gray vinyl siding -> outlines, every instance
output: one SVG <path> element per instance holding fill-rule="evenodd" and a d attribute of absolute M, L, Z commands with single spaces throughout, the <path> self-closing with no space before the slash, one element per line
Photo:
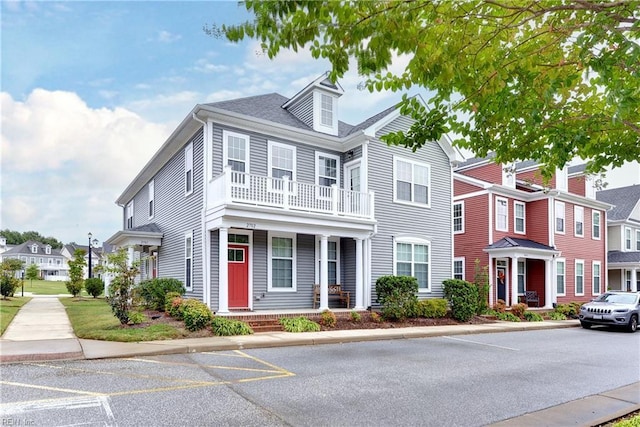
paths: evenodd
<path fill-rule="evenodd" d="M 219 270 L 218 266 L 219 260 L 219 230 L 214 230 L 210 232 L 210 272 L 211 293 L 210 298 L 210 306 L 213 311 L 216 311 L 219 305 L 219 288 L 217 285 L 219 282 Z"/>
<path fill-rule="evenodd" d="M 391 147 L 376 139 L 371 143 L 369 149 L 369 189 L 375 192 L 375 213 L 378 224 L 378 231 L 372 240 L 371 266 L 372 270 L 372 300 L 376 301 L 375 290 L 375 281 L 380 276 L 393 274 L 394 236 L 409 235 L 429 240 L 431 244 L 431 262 L 430 266 L 431 278 L 431 293 L 420 293 L 420 297 L 442 297 L 442 281 L 452 277 L 451 198 L 451 172 L 448 156 L 436 142 L 428 143 L 414 153 L 410 149 L 399 147 Z M 426 208 L 394 203 L 393 159 L 394 155 L 415 161 L 430 164 L 431 170 L 430 207 Z M 400 117 L 381 130 L 377 137 L 390 132 L 408 128 L 411 124 L 411 119 Z"/>
<path fill-rule="evenodd" d="M 355 252 L 355 240 L 351 238 L 341 238 L 340 241 L 340 275 L 339 282 L 344 290 L 351 292 L 352 300 L 352 306 L 355 301 L 355 291 L 356 293 L 355 284 L 356 279 L 355 276 L 356 263 Z"/>
<path fill-rule="evenodd" d="M 186 293 L 189 297 L 201 299 L 203 291 L 202 256 L 202 242 L 201 215 L 203 195 L 203 137 L 201 129 L 190 140 L 193 144 L 193 191 L 189 196 L 185 196 L 184 177 L 184 149 L 179 150 L 161 169 L 154 178 L 154 193 L 155 214 L 153 218 L 149 219 L 148 212 L 148 189 L 146 184 L 134 197 L 134 227 L 156 222 L 163 234 L 162 244 L 158 251 L 158 277 L 167 278 L 176 278 L 185 284 L 185 233 L 193 231 L 193 256 L 192 260 L 193 280 L 193 290 Z"/>
<path fill-rule="evenodd" d="M 307 95 L 308 96 L 296 105 L 288 109 L 291 113 L 311 128 L 313 128 L 313 91 Z"/>

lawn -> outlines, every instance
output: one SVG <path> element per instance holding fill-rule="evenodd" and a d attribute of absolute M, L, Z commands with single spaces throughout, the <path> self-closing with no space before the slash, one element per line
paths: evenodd
<path fill-rule="evenodd" d="M 147 326 L 121 326 L 119 321 L 113 314 L 109 305 L 104 298 L 60 298 L 61 302 L 65 307 L 75 334 L 78 338 L 126 342 L 148 341 L 180 338 L 185 336 L 186 332 L 170 325 L 158 324 Z"/>
<path fill-rule="evenodd" d="M 19 310 L 21 306 L 27 303 L 31 298 L 27 297 L 11 297 L 10 299 L 6 300 L 0 298 L 0 335 L 2 335 Z"/>
<path fill-rule="evenodd" d="M 66 288 L 66 282 L 62 281 L 29 280 L 25 278 L 24 283 L 24 292 L 29 292 L 38 295 L 70 295 Z M 16 290 L 15 295 L 21 295 L 22 286 L 19 286 Z M 85 296 L 89 295 L 83 290 L 81 295 Z"/>

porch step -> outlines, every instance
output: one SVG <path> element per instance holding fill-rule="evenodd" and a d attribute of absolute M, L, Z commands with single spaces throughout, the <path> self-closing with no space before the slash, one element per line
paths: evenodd
<path fill-rule="evenodd" d="M 283 331 L 283 328 L 278 319 L 255 319 L 251 320 L 245 320 L 253 330 L 255 332 L 272 332 Z"/>

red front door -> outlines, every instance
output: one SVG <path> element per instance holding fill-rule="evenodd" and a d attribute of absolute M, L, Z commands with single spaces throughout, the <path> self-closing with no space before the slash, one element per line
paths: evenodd
<path fill-rule="evenodd" d="M 248 256 L 248 247 L 244 246 L 228 244 L 228 275 L 229 281 L 228 285 L 229 299 L 229 308 L 248 308 L 248 267 L 249 263 Z"/>

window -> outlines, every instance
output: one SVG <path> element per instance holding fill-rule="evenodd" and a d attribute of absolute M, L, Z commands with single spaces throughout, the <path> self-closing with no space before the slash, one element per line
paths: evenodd
<path fill-rule="evenodd" d="M 44 261 L 42 257 L 40 257 L 38 262 L 40 263 L 38 264 L 42 264 Z"/>
<path fill-rule="evenodd" d="M 191 143 L 185 147 L 185 170 L 184 174 L 185 180 L 185 195 L 190 195 L 193 191 L 193 144 Z"/>
<path fill-rule="evenodd" d="M 338 241 L 328 241 L 328 284 L 338 284 Z"/>
<path fill-rule="evenodd" d="M 597 295 L 601 293 L 601 263 L 598 261 L 592 261 L 592 294 Z"/>
<path fill-rule="evenodd" d="M 496 223 L 495 228 L 499 231 L 508 231 L 508 210 L 507 199 L 496 197 L 496 210 L 495 219 Z"/>
<path fill-rule="evenodd" d="M 269 172 L 271 177 L 276 178 L 282 178 L 287 175 L 291 180 L 295 180 L 295 173 L 296 151 L 295 147 L 269 141 Z"/>
<path fill-rule="evenodd" d="M 187 290 L 191 290 L 193 285 L 193 233 L 188 231 L 185 235 L 185 286 Z"/>
<path fill-rule="evenodd" d="M 601 215 L 599 211 L 592 211 L 592 238 L 596 240 L 600 240 L 600 229 Z"/>
<path fill-rule="evenodd" d="M 31 257 L 30 260 L 30 264 L 34 264 L 36 263 L 36 259 L 35 257 Z"/>
<path fill-rule="evenodd" d="M 584 295 L 584 260 L 575 260 L 575 295 Z"/>
<path fill-rule="evenodd" d="M 412 161 L 396 158 L 394 158 L 394 180 L 395 188 L 394 201 L 408 202 L 426 206 L 430 206 L 430 165 L 418 163 Z"/>
<path fill-rule="evenodd" d="M 518 261 L 517 266 L 517 273 L 518 293 L 519 295 L 523 295 L 525 294 L 526 286 L 526 266 L 525 261 Z"/>
<path fill-rule="evenodd" d="M 228 243 L 245 244 L 249 244 L 249 235 L 247 234 L 234 234 L 230 233 L 229 235 L 228 233 Z"/>
<path fill-rule="evenodd" d="M 126 228 L 129 229 L 133 228 L 134 203 L 133 200 L 126 206 Z"/>
<path fill-rule="evenodd" d="M 632 232 L 631 228 L 626 227 L 625 230 L 625 249 L 630 251 L 631 249 L 632 251 Z"/>
<path fill-rule="evenodd" d="M 321 98 L 321 125 L 332 127 L 333 125 L 333 98 L 330 96 L 322 93 Z"/>
<path fill-rule="evenodd" d="M 231 166 L 233 171 L 245 173 L 249 173 L 249 140 L 248 136 L 231 132 L 223 131 L 223 138 L 225 142 L 224 147 L 224 164 Z"/>
<path fill-rule="evenodd" d="M 556 263 L 556 277 L 557 295 L 562 296 L 566 295 L 566 289 L 565 284 L 566 286 L 565 276 L 566 264 L 564 259 L 557 258 Z"/>
<path fill-rule="evenodd" d="M 48 260 L 48 265 L 53 265 L 53 260 L 54 259 L 50 258 Z"/>
<path fill-rule="evenodd" d="M 56 265 L 60 266 L 61 264 L 61 260 L 59 259 L 56 260 Z"/>
<path fill-rule="evenodd" d="M 36 253 L 38 252 L 38 246 L 35 244 L 34 243 L 31 247 L 31 252 L 35 254 Z"/>
<path fill-rule="evenodd" d="M 458 258 L 454 258 L 453 265 L 453 278 L 456 279 L 460 280 L 464 280 L 465 274 L 465 259 L 464 257 L 460 257 Z"/>
<path fill-rule="evenodd" d="M 430 243 L 426 240 L 412 238 L 414 239 L 400 239 L 396 240 L 395 251 L 395 275 L 404 275 L 416 277 L 421 290 L 426 291 L 430 291 Z"/>
<path fill-rule="evenodd" d="M 574 206 L 574 235 L 577 237 L 584 237 L 584 208 L 580 206 Z"/>
<path fill-rule="evenodd" d="M 321 153 L 316 153 L 316 183 L 321 186 L 325 186 L 329 187 L 334 184 L 339 184 L 339 171 L 338 167 L 339 163 L 339 156 Z"/>
<path fill-rule="evenodd" d="M 48 245 L 46 246 L 45 247 L 45 253 L 47 254 L 51 254 L 51 247 L 52 246 Z"/>
<path fill-rule="evenodd" d="M 640 251 L 640 230 L 636 230 L 636 250 L 639 251 Z"/>
<path fill-rule="evenodd" d="M 555 201 L 555 213 L 556 233 L 565 234 L 565 205 L 563 202 Z"/>
<path fill-rule="evenodd" d="M 525 221 L 525 204 L 522 202 L 514 201 L 514 232 L 520 234 L 526 234 Z"/>
<path fill-rule="evenodd" d="M 454 233 L 459 234 L 464 233 L 464 202 L 457 202 L 453 204 L 453 229 Z"/>
<path fill-rule="evenodd" d="M 269 237 L 268 256 L 269 260 L 268 281 L 270 291 L 296 291 L 296 248 L 295 235 L 287 234 L 283 234 L 269 233 Z"/>
<path fill-rule="evenodd" d="M 629 292 L 631 291 L 632 277 L 632 271 L 630 270 L 625 270 L 625 290 Z"/>
<path fill-rule="evenodd" d="M 154 217 L 154 182 L 153 180 L 149 183 L 148 188 L 148 198 L 149 202 L 148 203 L 149 213 L 149 217 L 150 219 Z"/>

